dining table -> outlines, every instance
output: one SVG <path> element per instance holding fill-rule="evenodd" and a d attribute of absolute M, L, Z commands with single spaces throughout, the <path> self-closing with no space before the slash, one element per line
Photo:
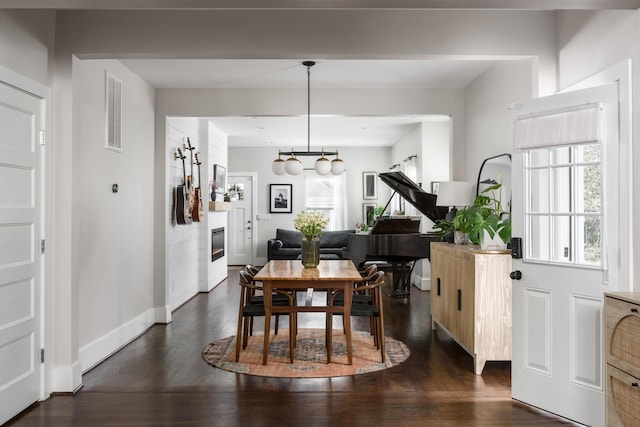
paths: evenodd
<path fill-rule="evenodd" d="M 293 311 L 295 317 L 300 312 L 323 312 L 329 315 L 342 314 L 344 323 L 348 364 L 352 365 L 351 325 L 350 316 L 351 305 L 354 283 L 364 280 L 352 260 L 320 260 L 317 268 L 305 268 L 300 260 L 271 260 L 254 276 L 254 280 L 262 282 L 264 297 L 265 316 L 263 358 L 263 365 L 267 364 L 269 345 L 270 317 L 274 314 L 288 313 Z M 274 289 L 278 289 L 296 292 L 304 290 L 319 291 L 344 291 L 344 305 L 313 305 L 309 304 L 289 306 L 273 306 L 271 296 Z M 332 343 L 327 339 L 327 363 L 331 362 Z"/>

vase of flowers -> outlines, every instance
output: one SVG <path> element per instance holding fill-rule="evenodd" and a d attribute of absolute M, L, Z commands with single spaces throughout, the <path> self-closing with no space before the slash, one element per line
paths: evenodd
<path fill-rule="evenodd" d="M 319 237 L 330 220 L 320 212 L 312 211 L 301 211 L 294 220 L 294 225 L 295 229 L 302 233 L 301 252 L 302 263 L 305 268 L 314 268 L 318 266 L 320 253 L 319 242 Z"/>
<path fill-rule="evenodd" d="M 210 185 L 211 189 L 210 198 L 211 196 L 211 201 L 216 201 L 216 191 L 218 188 L 218 187 L 215 181 L 212 181 Z"/>

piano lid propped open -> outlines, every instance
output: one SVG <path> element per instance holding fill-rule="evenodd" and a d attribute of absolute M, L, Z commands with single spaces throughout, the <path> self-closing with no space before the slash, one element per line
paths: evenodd
<path fill-rule="evenodd" d="M 399 194 L 419 211 L 432 221 L 435 222 L 440 219 L 444 219 L 448 209 L 447 207 L 441 207 L 436 205 L 437 196 L 426 192 L 403 173 L 398 171 L 378 173 L 378 175 L 382 181 Z"/>

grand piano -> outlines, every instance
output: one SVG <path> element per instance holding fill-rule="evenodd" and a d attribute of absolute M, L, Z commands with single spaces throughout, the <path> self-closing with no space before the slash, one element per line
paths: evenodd
<path fill-rule="evenodd" d="M 393 288 L 391 296 L 397 298 L 406 298 L 410 296 L 410 277 L 416 260 L 430 258 L 430 243 L 437 240 L 435 234 L 421 234 L 419 230 L 421 217 L 408 217 L 380 216 L 376 221 L 368 234 L 350 234 L 348 244 L 343 253 L 343 257 L 353 260 L 358 267 L 362 267 L 366 262 L 379 261 L 389 264 L 393 277 Z M 387 172 L 377 174 L 382 181 L 395 191 L 385 206 L 385 211 L 391 200 L 396 193 L 400 194 L 403 198 L 428 218 L 434 222 L 440 219 L 444 219 L 448 208 L 436 206 L 436 195 L 426 192 L 402 172 Z"/>

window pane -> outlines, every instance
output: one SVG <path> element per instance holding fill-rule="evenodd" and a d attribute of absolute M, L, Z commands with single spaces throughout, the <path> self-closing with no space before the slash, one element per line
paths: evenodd
<path fill-rule="evenodd" d="M 530 250 L 529 259 L 548 261 L 549 259 L 549 218 L 546 216 L 530 216 L 529 229 L 530 227 L 529 237 L 530 242 L 529 244 Z"/>
<path fill-rule="evenodd" d="M 531 167 L 548 166 L 549 162 L 548 160 L 549 156 L 549 151 L 546 149 L 541 149 L 539 150 L 532 150 L 528 152 L 529 166 Z"/>
<path fill-rule="evenodd" d="M 601 190 L 600 165 L 580 166 L 576 168 L 576 179 L 577 193 L 578 197 L 576 211 L 581 212 L 597 213 L 601 212 Z"/>
<path fill-rule="evenodd" d="M 590 144 L 586 145 L 575 146 L 575 151 L 576 155 L 576 162 L 580 163 L 587 162 L 600 162 L 601 158 L 600 151 L 600 144 Z"/>
<path fill-rule="evenodd" d="M 579 249 L 577 255 L 579 263 L 586 264 L 599 265 L 601 262 L 601 231 L 600 217 L 594 216 L 578 216 L 577 219 L 578 224 L 577 228 L 580 234 L 579 239 Z"/>
<path fill-rule="evenodd" d="M 551 212 L 558 213 L 564 213 L 571 212 L 571 177 L 570 179 L 571 169 L 568 167 L 559 167 L 551 169 L 552 178 L 551 182 L 552 184 L 550 189 L 551 193 L 552 205 Z"/>
<path fill-rule="evenodd" d="M 529 171 L 529 211 L 536 213 L 546 213 L 549 211 L 548 200 L 549 196 L 548 192 L 549 188 L 549 169 L 533 169 Z"/>
<path fill-rule="evenodd" d="M 558 262 L 567 262 L 571 261 L 571 216 L 555 216 L 552 221 L 553 225 L 552 236 L 553 241 L 552 246 L 552 260 Z"/>
<path fill-rule="evenodd" d="M 560 147 L 558 148 L 553 148 L 550 150 L 551 164 L 566 164 L 570 163 L 571 159 L 571 152 L 570 147 Z"/>
<path fill-rule="evenodd" d="M 325 228 L 326 231 L 336 230 L 336 223 L 338 223 L 336 215 L 341 214 L 335 208 L 336 177 L 322 177 L 311 175 L 305 176 L 305 210 L 309 210 L 321 212 L 329 219 L 329 223 Z"/>

